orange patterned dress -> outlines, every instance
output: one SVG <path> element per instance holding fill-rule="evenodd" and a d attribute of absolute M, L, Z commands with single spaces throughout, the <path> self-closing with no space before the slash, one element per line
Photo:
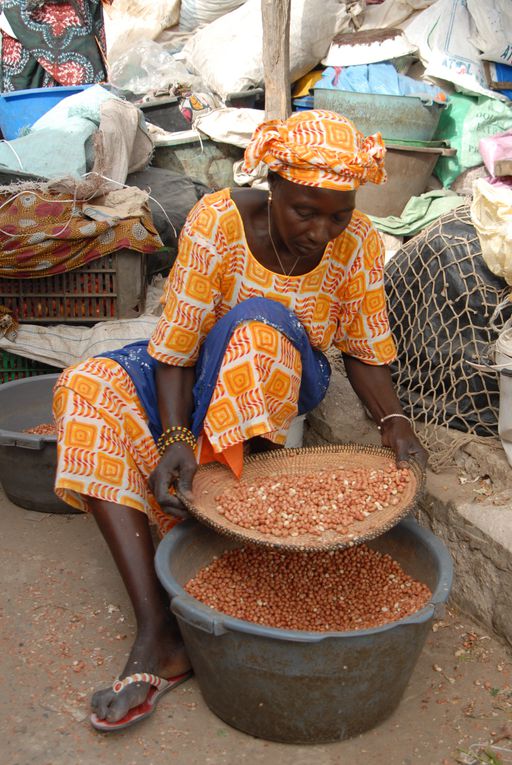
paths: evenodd
<path fill-rule="evenodd" d="M 148 345 L 149 354 L 161 362 L 183 367 L 195 365 L 202 344 L 210 329 L 236 305 L 251 297 L 264 297 L 282 303 L 300 319 L 314 348 L 325 352 L 332 346 L 371 365 L 382 365 L 394 360 L 396 352 L 388 324 L 383 283 L 383 253 L 380 239 L 367 217 L 355 210 L 349 225 L 336 240 L 329 243 L 318 266 L 305 275 L 287 276 L 269 271 L 256 260 L 248 246 L 241 217 L 228 188 L 202 198 L 190 212 L 180 237 L 179 255 L 170 274 L 162 301 L 165 309 Z M 73 506 L 86 509 L 85 496 L 93 496 L 140 509 L 159 523 L 161 512 L 145 481 L 158 462 L 158 454 L 147 425 L 147 418 L 126 372 L 115 362 L 102 358 L 89 360 L 64 372 L 56 386 L 55 411 L 59 436 L 56 493 Z M 288 339 L 273 327 L 250 320 L 236 328 L 227 347 L 203 426 L 209 449 L 219 454 L 255 435 L 263 435 L 277 443 L 284 444 L 289 426 L 296 414 L 301 375 L 301 356 Z"/>

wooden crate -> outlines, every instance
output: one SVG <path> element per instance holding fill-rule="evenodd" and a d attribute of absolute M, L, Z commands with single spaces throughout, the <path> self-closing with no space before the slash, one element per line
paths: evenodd
<path fill-rule="evenodd" d="M 146 293 L 146 260 L 144 255 L 127 249 L 119 251 L 95 260 L 84 266 L 61 274 L 27 279 L 8 279 L 0 276 L 0 304 L 14 311 L 20 322 L 45 324 L 62 323 L 86 324 L 136 317 L 143 313 Z"/>

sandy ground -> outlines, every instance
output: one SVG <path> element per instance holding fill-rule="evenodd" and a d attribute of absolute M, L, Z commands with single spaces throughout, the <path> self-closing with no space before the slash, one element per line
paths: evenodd
<path fill-rule="evenodd" d="M 1 673 L 3 688 L 0 699 L 1 765 L 101 765 L 115 762 L 124 765 L 233 765 L 244 762 L 253 765 L 343 765 L 351 763 L 390 765 L 453 765 L 457 763 L 512 763 L 512 741 L 505 737 L 495 745 L 494 752 L 502 754 L 500 762 L 481 750 L 498 737 L 512 717 L 512 657 L 511 652 L 462 615 L 449 612 L 444 620 L 435 623 L 400 707 L 386 723 L 366 734 L 346 742 L 317 746 L 289 746 L 255 739 L 228 727 L 205 707 L 197 682 L 193 679 L 164 698 L 153 718 L 125 732 L 107 736 L 94 732 L 88 723 L 88 700 L 93 689 L 110 683 L 123 664 L 134 631 L 128 599 L 92 518 L 80 515 L 54 516 L 29 512 L 16 507 L 0 494 L 2 525 L 0 565 L 4 607 L 1 632 L 2 650 Z M 471 747 L 478 757 L 465 754 Z"/>

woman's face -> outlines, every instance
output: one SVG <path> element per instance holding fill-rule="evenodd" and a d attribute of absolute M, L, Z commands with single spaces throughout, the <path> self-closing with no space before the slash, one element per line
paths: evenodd
<path fill-rule="evenodd" d="M 340 191 L 303 186 L 289 181 L 279 176 L 273 176 L 270 181 L 272 191 L 271 214 L 272 231 L 273 235 L 277 233 L 282 242 L 292 255 L 306 257 L 318 257 L 322 255 L 328 242 L 338 237 L 349 224 L 355 205 L 355 191 Z"/>

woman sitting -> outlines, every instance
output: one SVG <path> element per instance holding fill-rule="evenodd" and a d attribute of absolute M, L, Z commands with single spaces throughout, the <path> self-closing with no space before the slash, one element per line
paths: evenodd
<path fill-rule="evenodd" d="M 110 548 L 133 605 L 138 633 L 118 683 L 93 695 L 93 724 L 102 731 L 122 727 L 148 715 L 146 702 L 186 678 L 189 668 L 176 623 L 154 569 L 150 521 L 164 534 L 186 513 L 170 488 L 176 485 L 184 496 L 189 495 L 197 463 L 218 460 L 240 475 L 244 445 L 283 445 L 292 419 L 317 405 L 327 390 L 330 369 L 324 353 L 333 346 L 341 350 L 350 384 L 381 429 L 382 443 L 393 449 L 399 462 L 415 459 L 425 463 L 425 455 L 395 395 L 387 365 L 396 357 L 388 323 L 383 288 L 383 254 L 380 239 L 367 217 L 355 210 L 356 188 L 365 181 L 384 182 L 384 148 L 379 134 L 365 139 L 346 118 L 328 111 L 299 112 L 285 121 L 269 121 L 258 127 L 245 154 L 245 170 L 251 173 L 262 161 L 269 167 L 269 192 L 255 189 L 222 190 L 204 197 L 191 211 L 181 234 L 178 257 L 166 283 L 163 314 L 150 340 L 84 362 L 64 372 L 57 383 L 54 407 L 60 441 L 56 493 L 72 506 L 92 512 Z"/>

